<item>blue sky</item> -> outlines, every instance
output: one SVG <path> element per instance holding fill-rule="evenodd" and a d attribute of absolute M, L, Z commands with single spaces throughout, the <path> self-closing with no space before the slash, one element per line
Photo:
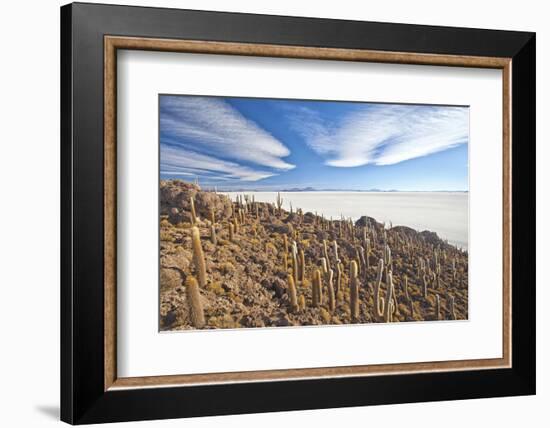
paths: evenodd
<path fill-rule="evenodd" d="M 450 190 L 457 191 L 468 190 L 468 153 L 469 109 L 464 107 L 273 99 L 160 95 L 160 171 L 162 179 L 175 178 L 192 181 L 198 176 L 201 186 L 216 186 L 220 189 L 243 189 L 276 190 L 310 187 L 317 189 L 391 190 L 416 191 Z"/>

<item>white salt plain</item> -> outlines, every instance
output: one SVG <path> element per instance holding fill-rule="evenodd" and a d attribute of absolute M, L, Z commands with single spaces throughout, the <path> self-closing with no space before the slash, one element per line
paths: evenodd
<path fill-rule="evenodd" d="M 291 202 L 294 209 L 300 208 L 306 212 L 315 212 L 328 218 L 338 219 L 342 216 L 355 220 L 364 215 L 372 217 L 381 222 L 391 223 L 395 226 L 400 225 L 407 226 L 419 231 L 429 230 L 437 233 L 439 237 L 464 249 L 468 249 L 468 192 L 326 192 L 314 191 L 312 192 L 281 192 L 284 208 L 289 210 Z M 277 192 L 246 192 L 260 202 L 275 202 Z M 230 192 L 225 193 L 234 200 L 236 195 L 243 192 Z"/>

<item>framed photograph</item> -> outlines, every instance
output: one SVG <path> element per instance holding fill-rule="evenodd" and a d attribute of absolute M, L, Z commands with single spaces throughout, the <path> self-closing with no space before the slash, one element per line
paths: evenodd
<path fill-rule="evenodd" d="M 61 7 L 61 153 L 62 157 L 61 414 L 63 421 L 75 424 L 535 394 L 535 37 L 532 33 L 76 3 Z"/>

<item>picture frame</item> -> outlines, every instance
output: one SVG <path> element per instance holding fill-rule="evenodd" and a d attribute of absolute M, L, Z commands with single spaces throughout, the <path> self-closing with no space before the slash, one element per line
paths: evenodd
<path fill-rule="evenodd" d="M 535 33 L 213 12 L 74 3 L 61 7 L 61 420 L 77 424 L 370 405 L 535 394 Z M 490 359 L 268 370 L 162 376 L 124 377 L 117 376 L 117 125 L 117 52 L 123 50 L 359 62 L 501 69 L 503 86 L 502 147 L 503 189 L 503 243 L 502 358 Z"/>

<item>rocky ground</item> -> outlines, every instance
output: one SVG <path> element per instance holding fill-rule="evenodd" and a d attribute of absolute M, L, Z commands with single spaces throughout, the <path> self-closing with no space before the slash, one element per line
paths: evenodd
<path fill-rule="evenodd" d="M 419 232 L 403 226 L 384 225 L 365 215 L 354 222 L 349 219 L 328 220 L 312 213 L 288 212 L 274 204 L 256 202 L 244 194 L 236 202 L 223 195 L 201 190 L 198 186 L 178 180 L 161 181 L 160 262 L 160 314 L 161 330 L 179 330 L 195 328 L 185 282 L 190 275 L 198 279 L 200 268 L 194 260 L 191 229 L 198 227 L 205 266 L 206 278 L 199 291 L 204 321 L 200 328 L 237 328 L 408 321 L 468 319 L 468 254 L 441 240 L 435 233 L 427 231 Z M 318 305 L 313 299 L 315 271 L 319 271 L 320 298 Z M 357 266 L 357 279 L 350 278 L 352 262 Z M 296 297 L 294 301 L 290 280 L 295 283 Z M 357 307 L 354 303 L 354 290 L 357 290 Z M 217 237 L 213 243 L 212 225 Z"/>

